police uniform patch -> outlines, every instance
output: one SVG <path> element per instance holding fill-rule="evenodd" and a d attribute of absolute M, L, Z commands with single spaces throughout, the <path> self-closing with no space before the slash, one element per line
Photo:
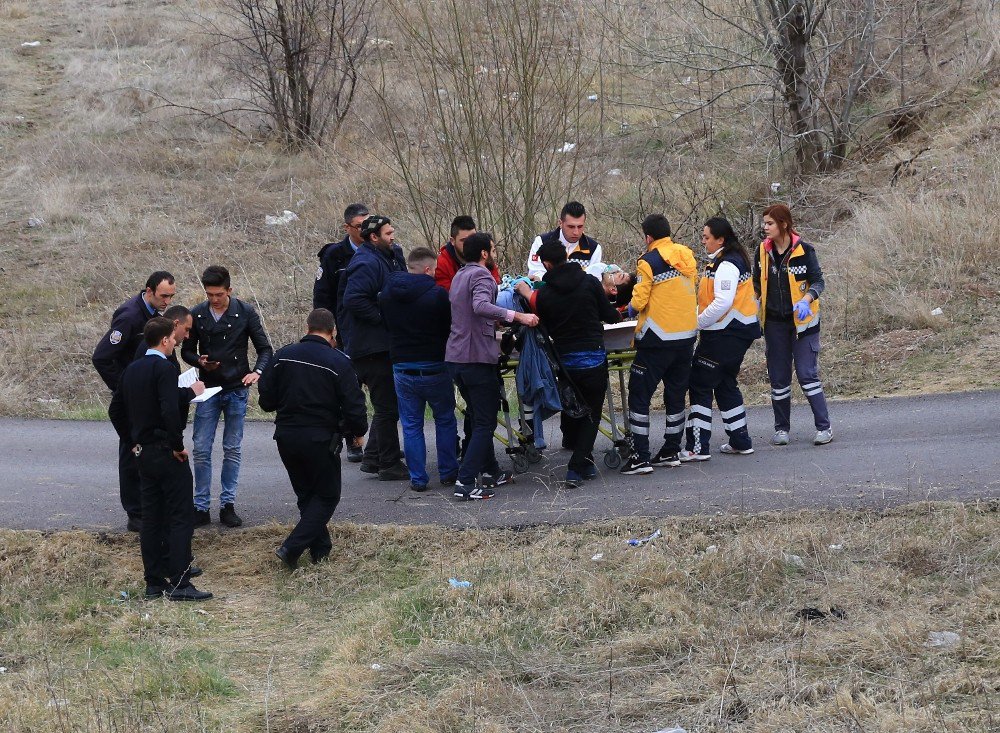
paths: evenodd
<path fill-rule="evenodd" d="M 536 253 L 531 256 L 531 260 L 534 262 L 540 261 L 539 260 L 539 255 Z"/>
<path fill-rule="evenodd" d="M 643 279 L 643 275 L 641 274 L 637 274 L 636 277 L 636 284 L 640 283 Z"/>
<path fill-rule="evenodd" d="M 317 281 L 321 279 L 323 275 L 323 268 L 321 264 L 317 269 L 316 276 L 315 280 L 316 279 Z"/>
<path fill-rule="evenodd" d="M 732 286 L 732 282 L 727 280 L 728 281 L 721 281 L 720 284 L 720 289 L 724 291 L 731 290 Z"/>
<path fill-rule="evenodd" d="M 805 292 L 807 288 L 807 284 L 808 283 L 804 282 L 799 285 L 800 292 Z"/>
<path fill-rule="evenodd" d="M 110 334 L 109 339 L 111 344 L 116 345 L 120 343 L 123 337 L 123 333 L 117 330 L 113 330 Z"/>

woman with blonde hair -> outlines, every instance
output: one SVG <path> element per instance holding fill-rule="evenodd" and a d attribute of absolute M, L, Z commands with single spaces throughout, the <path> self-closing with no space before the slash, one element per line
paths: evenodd
<path fill-rule="evenodd" d="M 763 228 L 765 236 L 754 264 L 753 279 L 754 289 L 760 301 L 760 317 L 764 333 L 767 369 L 770 382 L 775 434 L 771 441 L 775 445 L 787 445 L 789 441 L 792 366 L 813 413 L 816 432 L 814 445 L 829 444 L 833 436 L 827 406 L 818 368 L 820 313 L 819 298 L 826 286 L 814 247 L 805 242 L 795 230 L 789 208 L 783 204 L 774 204 L 763 211 Z"/>

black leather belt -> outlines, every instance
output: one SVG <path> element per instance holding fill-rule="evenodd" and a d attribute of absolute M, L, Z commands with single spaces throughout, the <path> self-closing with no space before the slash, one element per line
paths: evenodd
<path fill-rule="evenodd" d="M 432 376 L 444 373 L 445 369 L 431 370 L 405 369 L 402 369 L 397 372 L 409 376 Z"/>

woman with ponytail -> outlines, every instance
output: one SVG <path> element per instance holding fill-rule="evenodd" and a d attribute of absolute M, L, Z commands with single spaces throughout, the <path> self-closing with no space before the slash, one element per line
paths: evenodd
<path fill-rule="evenodd" d="M 679 454 L 681 462 L 703 461 L 711 458 L 710 447 L 713 395 L 718 404 L 729 441 L 721 446 L 720 452 L 739 455 L 754 453 L 747 427 L 745 407 L 738 383 L 738 376 L 746 351 L 761 334 L 752 282 L 752 266 L 750 258 L 727 220 L 719 216 L 706 220 L 701 239 L 710 258 L 698 287 L 698 326 L 700 333 L 689 382 L 690 411 L 686 427 L 686 449 Z"/>
<path fill-rule="evenodd" d="M 813 444 L 822 445 L 832 441 L 832 432 L 825 397 L 818 373 L 820 308 L 819 299 L 825 286 L 815 249 L 801 238 L 794 228 L 790 209 L 783 204 L 775 204 L 764 210 L 763 227 L 765 236 L 754 264 L 753 277 L 754 289 L 760 301 L 760 316 L 764 333 L 767 368 L 770 383 L 775 433 L 771 443 L 785 446 L 789 441 L 792 365 L 813 413 L 816 432 Z"/>

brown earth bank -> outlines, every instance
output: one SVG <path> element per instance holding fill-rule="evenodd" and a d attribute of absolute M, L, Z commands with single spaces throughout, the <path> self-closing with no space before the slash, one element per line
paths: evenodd
<path fill-rule="evenodd" d="M 166 267 L 179 276 L 179 302 L 191 305 L 202 299 L 197 276 L 207 264 L 222 263 L 233 272 L 236 295 L 256 304 L 276 345 L 296 338 L 309 305 L 318 248 L 337 236 L 345 203 L 360 199 L 394 218 L 403 245 L 437 244 L 455 211 L 453 191 L 445 178 L 427 173 L 417 183 L 427 208 L 418 207 L 390 146 L 399 135 L 434 135 L 417 111 L 428 82 L 413 69 L 419 44 L 403 32 L 408 13 L 425 4 L 388 2 L 379 18 L 380 51 L 364 71 L 357 98 L 338 135 L 320 147 L 291 153 L 269 137 L 261 119 L 250 114 L 234 120 L 237 131 L 182 108 L 209 105 L 235 92 L 201 23 L 218 16 L 220 3 L 208 0 L 165 3 L 154 0 L 4 0 L 0 5 L 0 64 L 4 99 L 0 122 L 4 174 L 1 178 L 0 313 L 0 415 L 90 417 L 102 416 L 108 396 L 88 360 L 115 306 L 137 290 L 150 271 Z M 831 397 L 997 388 L 1000 329 L 994 303 L 1000 278 L 1000 220 L 995 215 L 1000 147 L 995 5 L 982 0 L 949 5 L 950 21 L 906 59 L 921 81 L 896 89 L 883 78 L 865 97 L 865 114 L 879 115 L 903 92 L 931 96 L 902 130 L 875 126 L 838 173 L 795 176 L 786 151 L 774 153 L 759 114 L 682 115 L 673 123 L 647 105 L 686 87 L 691 77 L 673 78 L 670 63 L 622 63 L 630 35 L 583 7 L 571 11 L 583 37 L 592 30 L 617 48 L 614 64 L 583 59 L 589 73 L 580 104 L 599 90 L 599 105 L 580 112 L 573 131 L 579 141 L 568 182 L 528 213 L 538 230 L 550 227 L 563 200 L 575 196 L 589 206 L 588 231 L 606 244 L 607 258 L 629 267 L 642 250 L 636 224 L 648 211 L 666 211 L 679 239 L 699 251 L 700 222 L 721 211 L 738 223 L 748 245 L 753 246 L 760 207 L 776 197 L 792 204 L 804 235 L 816 245 L 829 282 L 823 305 L 824 381 Z M 378 78 L 387 78 L 406 129 L 373 120 Z M 505 269 L 521 269 L 528 243 L 517 231 L 498 230 Z M 761 349 L 750 352 L 745 375 L 751 400 L 765 390 Z M 283 227 L 265 227 L 264 215 L 295 209 L 299 220 Z M 674 27 L 644 4 L 634 9 L 638 21 Z M 502 225 L 486 218 L 496 202 L 484 202 L 482 211 L 466 206 L 488 228 Z M 412 146 L 414 159 L 443 150 L 427 144 Z M 694 13 L 676 28 L 695 28 L 709 16 Z M 663 13 L 680 13 L 690 2 L 660 7 Z"/>

